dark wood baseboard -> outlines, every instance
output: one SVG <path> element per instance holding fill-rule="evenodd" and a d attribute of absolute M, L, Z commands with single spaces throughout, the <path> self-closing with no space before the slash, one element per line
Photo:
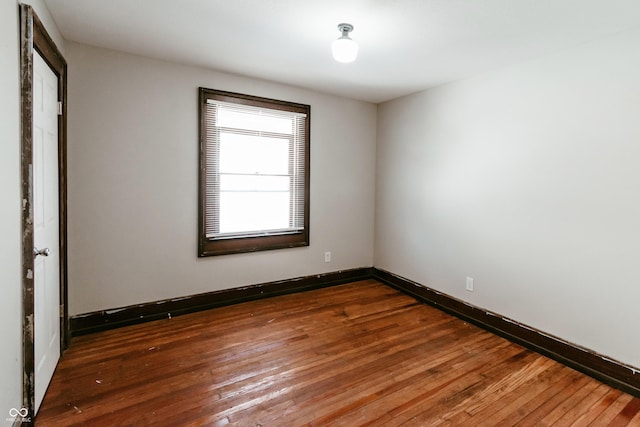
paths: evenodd
<path fill-rule="evenodd" d="M 601 381 L 640 398 L 640 371 L 634 368 L 502 316 L 472 305 L 384 270 L 370 267 L 365 267 L 247 286 L 172 299 L 77 315 L 70 319 L 71 335 L 76 336 L 213 308 L 264 298 L 332 286 L 359 280 L 374 278 L 388 285 L 455 316 L 562 363 Z"/>
<path fill-rule="evenodd" d="M 147 426 L 256 425 L 256 421 L 265 426 L 342 426 L 429 425 L 446 423 L 455 426 L 565 425 L 577 420 L 575 424 L 597 426 L 638 425 L 640 400 L 485 330 L 474 327 L 372 278 L 334 287 L 244 303 L 115 330 L 75 338 L 56 370 L 36 420 L 35 426 Z"/>
<path fill-rule="evenodd" d="M 640 398 L 640 371 L 629 366 L 540 331 L 483 309 L 476 307 L 457 299 L 381 269 L 373 268 L 372 273 L 374 278 L 386 284 L 404 292 L 426 303 L 532 350 L 542 354 L 601 381 L 635 396 Z"/>
<path fill-rule="evenodd" d="M 72 337 L 120 327 L 218 307 L 264 298 L 332 286 L 372 277 L 372 267 L 364 267 L 272 282 L 211 292 L 166 300 L 152 302 L 77 315 L 70 318 L 70 326 Z"/>

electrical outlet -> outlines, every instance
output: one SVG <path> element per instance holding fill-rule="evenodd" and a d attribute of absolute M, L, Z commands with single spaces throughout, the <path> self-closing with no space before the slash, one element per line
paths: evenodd
<path fill-rule="evenodd" d="M 473 292 L 474 290 L 474 279 L 470 277 L 466 277 L 466 290 L 470 292 Z"/>
<path fill-rule="evenodd" d="M 324 255 L 324 259 L 326 263 L 331 262 L 331 253 L 330 251 L 326 251 Z"/>

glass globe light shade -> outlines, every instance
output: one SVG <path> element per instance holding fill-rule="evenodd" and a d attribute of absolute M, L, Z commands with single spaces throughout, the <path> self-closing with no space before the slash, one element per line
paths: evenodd
<path fill-rule="evenodd" d="M 358 53 L 358 47 L 357 43 L 353 41 L 349 36 L 343 36 L 334 41 L 332 45 L 332 50 L 333 58 L 337 61 L 343 63 L 349 63 L 355 61 Z"/>

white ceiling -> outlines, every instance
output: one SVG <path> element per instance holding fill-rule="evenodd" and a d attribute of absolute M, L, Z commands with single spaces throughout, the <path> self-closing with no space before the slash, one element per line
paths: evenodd
<path fill-rule="evenodd" d="M 640 0 L 44 0 L 65 39 L 96 46 L 290 84 L 376 103 L 452 81 L 465 78 L 502 66 L 553 53 L 592 40 L 621 32 L 640 25 Z M 360 47 L 359 59 L 353 64 L 338 64 L 331 59 L 330 43 L 340 35 L 336 25 L 342 22 L 352 23 L 355 28 L 351 35 Z"/>

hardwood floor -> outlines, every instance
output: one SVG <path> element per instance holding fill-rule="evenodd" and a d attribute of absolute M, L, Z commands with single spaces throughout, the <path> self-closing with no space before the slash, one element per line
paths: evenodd
<path fill-rule="evenodd" d="M 225 426 L 313 426 L 406 425 L 415 426 L 448 425 L 490 426 L 505 425 L 611 426 L 640 425 L 640 400 L 501 338 L 419 302 L 372 279 L 329 288 L 260 300 L 74 338 L 59 364 L 36 421 L 36 426 Z"/>

